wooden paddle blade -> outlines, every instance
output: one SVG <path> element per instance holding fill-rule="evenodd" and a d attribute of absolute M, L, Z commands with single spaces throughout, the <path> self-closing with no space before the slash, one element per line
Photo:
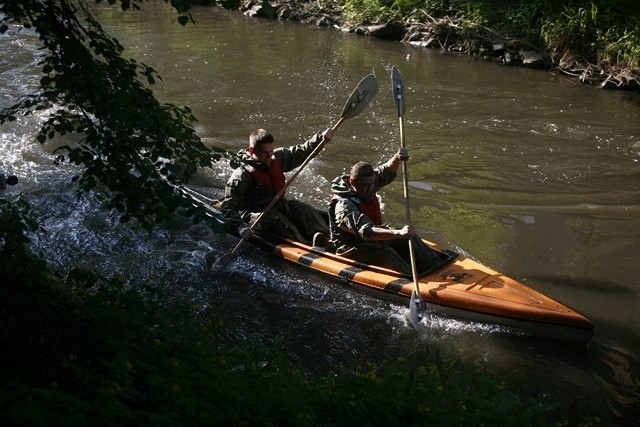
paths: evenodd
<path fill-rule="evenodd" d="M 222 269 L 226 267 L 234 258 L 246 241 L 244 238 L 240 238 L 240 239 L 232 251 L 221 256 L 213 265 L 215 269 Z M 253 229 L 258 220 L 256 220 L 252 226 Z"/>
<path fill-rule="evenodd" d="M 403 117 L 405 110 L 405 89 L 404 82 L 402 74 L 396 66 L 392 66 L 392 85 L 394 100 L 395 101 L 399 117 Z"/>
<path fill-rule="evenodd" d="M 410 302 L 409 307 L 409 318 L 410 324 L 415 328 L 420 322 L 428 313 L 428 309 L 421 297 L 417 293 L 415 289 L 412 293 Z"/>
<path fill-rule="evenodd" d="M 363 78 L 351 94 L 346 102 L 340 117 L 343 119 L 349 119 L 354 117 L 360 113 L 368 105 L 378 92 L 378 85 L 377 80 L 374 75 L 370 74 Z"/>
<path fill-rule="evenodd" d="M 221 256 L 212 263 L 212 267 L 208 268 L 214 270 L 222 270 L 226 268 L 229 263 L 233 260 L 234 256 L 234 252 L 232 251 Z"/>

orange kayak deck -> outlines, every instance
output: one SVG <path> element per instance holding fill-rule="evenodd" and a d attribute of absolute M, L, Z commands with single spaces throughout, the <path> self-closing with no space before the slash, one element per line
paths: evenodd
<path fill-rule="evenodd" d="M 435 243 L 424 240 L 427 244 L 447 258 L 442 264 L 419 277 L 419 288 L 422 298 L 436 315 L 447 315 L 457 318 L 486 323 L 492 323 L 525 330 L 534 335 L 575 344 L 587 345 L 593 333 L 593 325 L 587 318 L 563 304 L 474 260 L 458 255 L 450 251 L 442 251 Z M 414 287 L 413 280 L 395 271 L 361 263 L 296 241 L 269 241 L 265 239 L 256 239 L 258 244 L 284 259 L 340 279 L 374 293 L 381 297 L 403 304 L 408 304 Z"/>

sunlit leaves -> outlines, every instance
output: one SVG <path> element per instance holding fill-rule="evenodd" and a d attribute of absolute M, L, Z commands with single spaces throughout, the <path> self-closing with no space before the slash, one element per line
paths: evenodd
<path fill-rule="evenodd" d="M 135 218 L 146 228 L 169 218 L 175 211 L 185 214 L 203 213 L 194 209 L 190 201 L 175 195 L 167 181 L 185 181 L 201 167 L 209 167 L 225 153 L 221 150 L 206 148 L 193 127 L 196 119 L 188 107 L 159 103 L 150 88 L 160 77 L 152 67 L 122 57 L 123 47 L 117 40 L 109 36 L 93 16 L 85 0 L 52 0 L 45 2 L 0 3 L 0 9 L 5 15 L 1 22 L 14 23 L 22 26 L 33 25 L 43 45 L 45 54 L 40 62 L 42 73 L 39 89 L 0 113 L 0 123 L 13 120 L 19 114 L 27 115 L 36 112 L 44 117 L 36 141 L 45 144 L 59 136 L 65 136 L 64 144 L 56 149 L 56 163 L 69 162 L 80 166 L 83 170 L 75 179 L 80 191 L 98 190 L 106 196 L 106 205 L 119 211 L 125 221 Z M 184 19 L 190 7 L 190 1 L 173 0 L 172 4 Z M 120 1 L 124 10 L 136 6 L 136 2 Z M 157 159 L 166 159 L 162 166 L 156 166 Z"/>

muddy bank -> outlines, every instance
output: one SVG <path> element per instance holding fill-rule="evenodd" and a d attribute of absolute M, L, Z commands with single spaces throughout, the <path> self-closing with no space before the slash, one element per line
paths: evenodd
<path fill-rule="evenodd" d="M 332 27 L 338 30 L 368 36 L 410 44 L 417 48 L 432 48 L 473 55 L 508 66 L 523 66 L 558 72 L 574 77 L 582 83 L 597 85 L 604 89 L 640 90 L 640 76 L 637 70 L 624 69 L 607 63 L 593 64 L 578 56 L 565 53 L 543 51 L 524 39 L 504 36 L 489 28 L 476 25 L 471 26 L 462 19 L 454 19 L 447 16 L 434 17 L 423 11 L 419 11 L 400 22 L 371 23 L 363 22 L 355 25 L 345 23 L 340 9 L 327 9 L 326 5 L 322 8 L 315 2 L 284 1 L 272 2 L 273 9 L 265 9 L 260 0 L 246 0 L 240 8 L 244 14 L 251 17 L 264 18 L 274 15 L 277 19 L 296 21 L 306 24 Z"/>

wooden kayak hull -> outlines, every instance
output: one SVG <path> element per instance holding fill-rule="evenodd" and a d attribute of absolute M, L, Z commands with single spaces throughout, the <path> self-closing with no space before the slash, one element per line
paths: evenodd
<path fill-rule="evenodd" d="M 593 325 L 587 318 L 563 304 L 472 259 L 443 250 L 434 243 L 424 240 L 427 244 L 442 254 L 445 259 L 441 265 L 421 275 L 419 282 L 420 292 L 423 300 L 434 314 L 478 322 L 497 324 L 523 330 L 532 335 L 585 346 L 593 336 Z M 286 260 L 339 279 L 377 296 L 402 304 L 408 305 L 414 286 L 413 280 L 395 271 L 375 266 L 363 264 L 318 248 L 294 241 L 263 238 L 257 237 L 252 242 Z"/>

